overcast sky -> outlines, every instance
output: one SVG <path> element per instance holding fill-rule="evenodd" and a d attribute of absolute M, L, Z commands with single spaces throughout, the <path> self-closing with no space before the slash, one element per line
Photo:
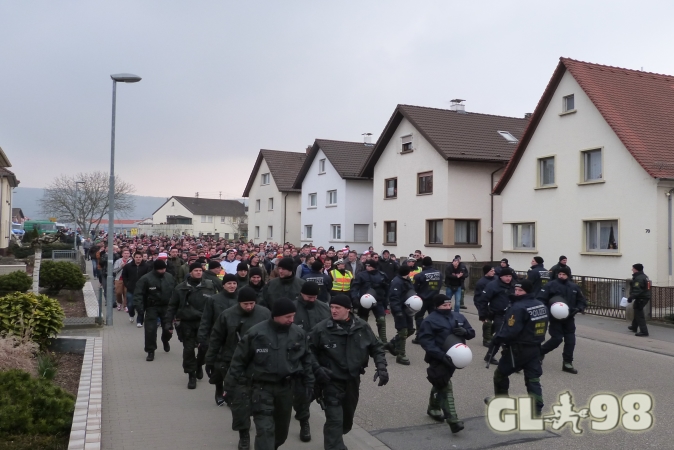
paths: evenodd
<path fill-rule="evenodd" d="M 144 78 L 139 84 L 118 84 L 116 174 L 135 185 L 137 194 L 159 196 L 181 195 L 232 198 L 240 197 L 260 148 L 302 152 L 315 138 L 360 141 L 365 131 L 378 137 L 398 102 L 447 109 L 451 98 L 464 98 L 468 111 L 521 117 L 534 109 L 561 56 L 615 66 L 674 75 L 672 52 L 674 4 L 670 1 L 478 1 L 253 1 L 34 1 L 0 0 L 0 146 L 8 156 L 23 187 L 44 187 L 55 175 L 110 169 L 111 73 L 131 72 Z"/>

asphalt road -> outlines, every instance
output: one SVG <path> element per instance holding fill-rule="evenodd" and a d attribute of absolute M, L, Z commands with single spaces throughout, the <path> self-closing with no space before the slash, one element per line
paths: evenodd
<path fill-rule="evenodd" d="M 582 434 L 576 435 L 569 431 L 568 425 L 561 430 L 535 433 L 495 433 L 486 425 L 484 398 L 493 394 L 493 368 L 487 370 L 482 360 L 487 351 L 482 345 L 480 325 L 472 305 L 472 298 L 468 297 L 465 317 L 477 331 L 477 337 L 469 342 L 474 358 L 470 366 L 455 373 L 453 383 L 458 414 L 466 423 L 466 429 L 453 436 L 446 424 L 438 424 L 425 415 L 430 387 L 426 377 L 422 348 L 408 342 L 408 356 L 413 363 L 409 366 L 397 365 L 393 356 L 388 355 L 390 379 L 388 386 L 378 387 L 372 381 L 372 368 L 363 377 L 359 407 L 357 411 L 357 423 L 394 450 L 417 449 L 530 448 L 562 449 L 585 448 L 609 449 L 636 448 L 674 448 L 670 414 L 674 407 L 673 377 L 674 369 L 674 328 L 650 326 L 650 338 L 638 338 L 626 330 L 626 321 L 588 315 L 577 318 L 577 341 L 574 364 L 580 373 L 575 375 L 562 372 L 561 346 L 547 356 L 543 366 L 544 373 L 541 379 L 545 402 L 544 415 L 550 413 L 560 394 L 569 391 L 577 408 L 586 407 L 593 394 L 610 392 L 621 396 L 630 392 L 649 392 L 654 398 L 653 414 L 655 419 L 653 428 L 644 432 L 627 432 L 620 428 L 610 432 L 593 432 L 588 419 L 580 422 Z M 511 378 L 510 395 L 526 395 L 523 376 L 515 373 Z M 393 320 L 389 315 L 387 324 L 390 338 L 393 331 Z"/>

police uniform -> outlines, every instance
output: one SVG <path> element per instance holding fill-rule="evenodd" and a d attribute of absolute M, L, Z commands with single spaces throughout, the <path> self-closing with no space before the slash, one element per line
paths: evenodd
<path fill-rule="evenodd" d="M 394 318 L 394 322 L 397 333 L 393 339 L 385 344 L 384 348 L 396 357 L 396 362 L 408 366 L 410 362 L 406 355 L 406 340 L 410 334 L 414 329 L 414 321 L 412 316 L 406 312 L 405 302 L 409 296 L 416 294 L 413 284 L 409 277 L 410 267 L 403 266 L 398 270 L 398 274 L 391 283 L 389 291 L 389 304 Z"/>
<path fill-rule="evenodd" d="M 351 283 L 353 279 L 353 274 L 349 271 L 345 269 L 340 270 L 338 269 L 334 269 L 329 273 L 332 279 L 332 283 L 331 296 L 339 295 L 340 294 L 344 294 L 350 297 Z"/>
<path fill-rule="evenodd" d="M 540 292 L 541 288 L 550 281 L 550 274 L 548 270 L 544 266 L 542 257 L 535 257 L 537 264 L 532 266 L 527 273 L 527 279 L 532 282 L 533 288 L 532 294 L 536 297 Z"/>
<path fill-rule="evenodd" d="M 353 300 L 359 305 L 360 297 L 368 293 L 372 294 L 375 298 L 376 302 L 372 309 L 376 322 L 380 341 L 384 344 L 388 342 L 386 336 L 386 325 L 384 305 L 389 287 L 389 281 L 384 273 L 377 270 L 377 262 L 373 260 L 367 260 L 365 264 L 366 270 L 360 271 L 355 277 L 352 283 L 351 295 Z M 359 306 L 358 311 L 358 316 L 367 323 L 370 310 Z M 367 270 L 367 266 L 373 267 L 374 271 Z"/>
<path fill-rule="evenodd" d="M 504 346 L 501 357 L 493 377 L 495 396 L 500 397 L 507 397 L 509 393 L 509 376 L 523 369 L 526 388 L 528 393 L 534 400 L 536 415 L 540 416 L 544 404 L 540 379 L 543 373 L 540 358 L 540 344 L 544 341 L 548 322 L 547 307 L 540 301 L 535 299 L 531 292 L 533 288 L 531 282 L 526 279 L 516 284 L 528 293 L 520 296 L 512 295 L 512 305 L 506 313 L 506 320 L 504 326 L 496 334 L 493 339 L 496 344 Z"/>
<path fill-rule="evenodd" d="M 487 316 L 492 322 L 492 331 L 494 335 L 503 327 L 505 310 L 510 306 L 510 297 L 514 292 L 514 285 L 512 283 L 505 283 L 499 276 L 485 286 L 484 290 L 479 299 L 480 306 L 477 311 L 487 311 Z M 488 352 L 484 359 L 495 364 L 496 362 L 491 355 L 495 355 L 499 348 L 499 344 L 492 339 L 490 343 Z M 513 275 L 511 269 L 502 267 L 501 276 Z"/>
<path fill-rule="evenodd" d="M 433 298 L 439 293 L 442 280 L 442 275 L 440 271 L 432 266 L 432 258 L 426 257 L 422 260 L 424 266 L 423 270 L 416 274 L 410 273 L 410 277 L 413 281 L 414 287 L 417 294 L 423 301 L 423 305 L 421 310 L 415 314 L 414 318 L 416 323 L 416 328 L 418 329 L 426 313 L 430 313 L 434 309 Z M 413 330 L 410 330 L 410 335 L 412 334 Z"/>
<path fill-rule="evenodd" d="M 627 302 L 634 302 L 634 316 L 630 330 L 636 332 L 635 336 L 648 336 L 649 334 L 647 327 L 644 310 L 651 297 L 651 284 L 649 278 L 643 273 L 643 265 L 636 264 L 632 266 L 637 272 L 633 274 L 632 280 L 630 282 L 630 295 Z"/>
<path fill-rule="evenodd" d="M 489 283 L 496 278 L 493 276 L 489 277 L 485 275 L 475 285 L 473 301 L 475 306 L 478 311 L 478 315 L 479 319 L 482 323 L 483 346 L 488 347 L 493 336 L 493 324 L 489 314 L 488 305 L 486 305 L 481 301 L 481 297 L 484 293 L 484 290 Z M 488 273 L 491 269 L 490 265 L 486 273 Z"/>
<path fill-rule="evenodd" d="M 475 331 L 462 314 L 451 309 L 436 309 L 443 304 L 451 304 L 451 299 L 443 294 L 439 294 L 434 297 L 435 309 L 422 323 L 418 333 L 418 337 L 420 344 L 425 351 L 424 361 L 428 363 L 427 378 L 432 385 L 427 412 L 427 414 L 436 420 L 446 420 L 453 434 L 460 431 L 464 428 L 463 422 L 459 419 L 456 411 L 451 378 L 456 368 L 453 364 L 450 357 L 446 355 L 445 344 L 449 336 L 455 336 L 460 339 L 471 339 L 475 337 Z"/>
<path fill-rule="evenodd" d="M 138 311 L 139 317 L 144 316 L 144 323 L 143 321 L 145 342 L 144 351 L 148 353 L 147 360 L 152 361 L 154 358 L 154 353 L 157 348 L 157 319 L 159 319 L 162 326 L 162 332 L 161 339 L 164 349 L 167 353 L 170 349 L 169 341 L 173 335 L 169 332 L 165 319 L 167 309 L 175 284 L 175 280 L 169 273 L 165 272 L 163 274 L 157 273 L 157 267 L 161 268 L 167 265 L 162 261 L 158 261 L 154 263 L 155 270 L 144 275 L 137 281 L 134 291 L 134 296 L 133 303 Z"/>

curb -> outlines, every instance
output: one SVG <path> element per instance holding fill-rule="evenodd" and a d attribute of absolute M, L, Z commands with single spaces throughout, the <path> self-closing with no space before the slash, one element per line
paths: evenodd
<path fill-rule="evenodd" d="M 73 418 L 73 423 L 70 435 L 68 450 L 97 450 L 101 449 L 102 377 L 102 338 L 98 337 L 93 338 L 72 336 L 68 336 L 68 339 L 85 339 L 86 343 L 80 380 Z"/>

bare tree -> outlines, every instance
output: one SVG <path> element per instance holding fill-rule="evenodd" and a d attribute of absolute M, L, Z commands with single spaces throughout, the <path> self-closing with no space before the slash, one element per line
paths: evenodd
<path fill-rule="evenodd" d="M 232 227 L 234 231 L 238 236 L 239 239 L 241 239 L 243 235 L 247 235 L 248 231 L 247 216 L 243 215 L 241 216 L 237 216 L 232 218 Z"/>
<path fill-rule="evenodd" d="M 54 179 L 50 185 L 45 189 L 43 198 L 39 200 L 41 212 L 57 219 L 62 222 L 75 223 L 81 229 L 84 236 L 88 236 L 93 226 L 97 232 L 100 220 L 108 214 L 109 204 L 109 176 L 107 172 L 96 171 L 89 173 L 79 173 L 73 176 L 62 175 Z M 115 216 L 125 217 L 134 210 L 135 200 L 132 195 L 135 190 L 134 186 L 115 177 Z M 76 184 L 79 180 L 84 183 L 77 188 L 76 196 Z"/>

